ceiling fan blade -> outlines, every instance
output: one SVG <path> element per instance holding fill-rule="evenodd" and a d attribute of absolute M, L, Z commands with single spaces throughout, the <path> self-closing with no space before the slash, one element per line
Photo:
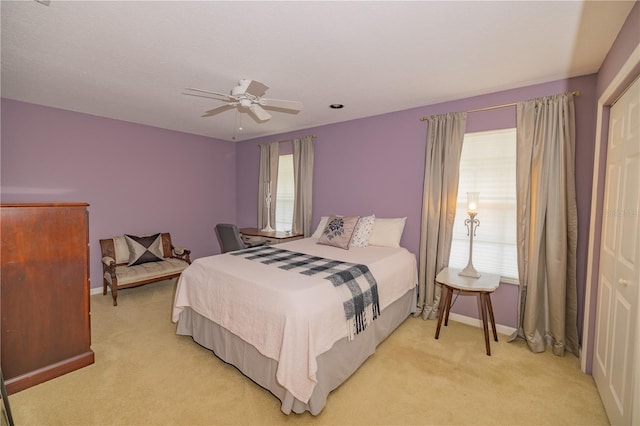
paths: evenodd
<path fill-rule="evenodd" d="M 251 80 L 245 92 L 246 93 L 254 96 L 258 98 L 264 95 L 269 87 L 262 83 L 255 80 Z"/>
<path fill-rule="evenodd" d="M 299 111 L 301 110 L 303 106 L 301 102 L 297 101 L 283 100 L 275 99 L 261 98 L 259 101 L 260 105 L 270 107 Z"/>
<path fill-rule="evenodd" d="M 228 104 L 206 111 L 205 112 L 201 117 L 210 117 L 217 114 L 236 107 L 238 103 L 231 103 L 233 104 Z"/>
<path fill-rule="evenodd" d="M 182 94 L 185 95 L 197 97 L 203 97 L 201 98 L 211 99 L 219 101 L 229 102 L 230 101 L 226 99 L 222 99 L 218 97 L 215 97 L 211 95 L 202 94 L 188 93 L 183 92 Z"/>
<path fill-rule="evenodd" d="M 196 93 L 183 93 L 188 95 L 199 96 L 210 95 L 210 96 L 207 97 L 213 98 L 211 95 L 212 95 L 217 96 L 223 100 L 228 101 L 237 100 L 237 98 L 230 95 L 212 91 L 202 89 L 192 88 L 186 88 L 185 90 L 194 92 Z"/>
<path fill-rule="evenodd" d="M 266 121 L 270 119 L 271 117 L 272 116 L 259 105 L 254 103 L 249 107 L 249 111 L 260 121 Z"/>

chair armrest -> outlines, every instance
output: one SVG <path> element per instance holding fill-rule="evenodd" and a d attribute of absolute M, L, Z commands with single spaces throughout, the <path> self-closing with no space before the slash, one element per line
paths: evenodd
<path fill-rule="evenodd" d="M 108 272 L 111 276 L 113 278 L 115 278 L 116 274 L 115 273 L 116 266 L 116 262 L 114 258 L 107 256 L 102 257 L 103 269 L 104 272 Z"/>
<path fill-rule="evenodd" d="M 188 263 L 191 264 L 190 255 L 191 251 L 190 250 L 183 247 L 174 247 L 176 246 L 172 247 L 172 253 L 173 253 L 172 257 L 175 258 L 179 259 L 184 260 Z"/>

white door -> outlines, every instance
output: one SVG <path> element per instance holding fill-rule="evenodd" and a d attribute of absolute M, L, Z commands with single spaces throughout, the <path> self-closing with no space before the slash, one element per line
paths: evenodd
<path fill-rule="evenodd" d="M 611 108 L 608 142 L 599 273 L 593 375 L 609 418 L 612 425 L 629 425 L 640 422 L 640 418 L 632 418 L 633 404 L 638 404 L 640 395 L 634 395 L 634 384 L 639 355 L 636 345 L 639 331 L 638 317 L 640 271 L 640 80 L 636 80 L 628 90 Z"/>

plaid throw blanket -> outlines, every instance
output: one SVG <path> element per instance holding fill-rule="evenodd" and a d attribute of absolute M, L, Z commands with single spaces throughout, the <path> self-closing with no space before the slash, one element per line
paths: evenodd
<path fill-rule="evenodd" d="M 377 285 L 376 281 L 366 265 L 357 264 L 324 258 L 277 248 L 273 246 L 262 246 L 233 252 L 228 254 L 258 261 L 267 265 L 272 265 L 284 270 L 294 271 L 307 276 L 319 275 L 331 282 L 341 295 L 347 324 L 347 336 L 350 341 L 359 333 L 365 330 L 368 325 L 380 315 Z"/>

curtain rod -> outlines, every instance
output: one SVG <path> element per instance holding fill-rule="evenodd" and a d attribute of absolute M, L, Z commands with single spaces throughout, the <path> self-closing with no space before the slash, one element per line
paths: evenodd
<path fill-rule="evenodd" d="M 289 142 L 293 142 L 294 139 L 300 139 L 306 137 L 310 137 L 315 140 L 316 136 L 317 135 L 313 134 L 311 135 L 302 136 L 301 138 L 297 138 L 285 140 L 280 140 L 275 142 L 282 143 Z M 272 142 L 267 142 L 259 144 L 259 146 L 271 143 Z"/>
<path fill-rule="evenodd" d="M 280 140 L 276 142 L 282 143 L 287 142 L 291 142 L 295 139 L 299 139 L 310 136 L 313 140 L 314 139 L 316 138 L 316 135 L 314 134 L 310 135 L 300 137 L 302 138 L 297 138 L 285 140 Z"/>
<path fill-rule="evenodd" d="M 478 108 L 465 111 L 468 113 L 484 111 L 503 108 L 508 107 L 516 106 L 518 104 L 515 102 L 513 103 L 504 104 L 493 106 Z M 580 95 L 580 91 L 573 91 L 569 93 L 575 96 L 579 96 Z M 420 118 L 420 121 L 424 121 L 428 120 L 429 116 L 424 116 Z"/>

